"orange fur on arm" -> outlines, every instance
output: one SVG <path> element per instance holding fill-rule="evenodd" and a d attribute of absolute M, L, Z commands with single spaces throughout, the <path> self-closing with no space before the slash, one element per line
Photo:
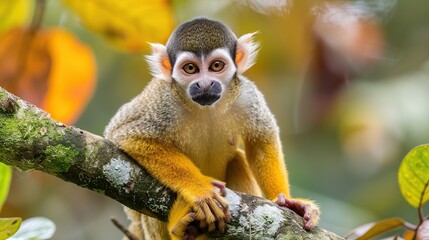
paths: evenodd
<path fill-rule="evenodd" d="M 212 189 L 211 180 L 209 177 L 203 175 L 190 159 L 168 143 L 160 143 L 154 140 L 132 138 L 130 139 L 126 139 L 120 142 L 120 147 L 146 169 L 147 171 L 164 184 L 180 194 L 185 198 L 189 200 L 197 200 L 193 198 L 203 195 L 207 189 Z"/>
<path fill-rule="evenodd" d="M 276 198 L 279 193 L 284 193 L 286 197 L 290 197 L 290 192 L 287 169 L 283 158 L 283 154 L 279 143 L 274 139 L 270 140 L 249 140 L 245 142 L 246 153 L 250 166 L 265 197 L 272 200 Z"/>

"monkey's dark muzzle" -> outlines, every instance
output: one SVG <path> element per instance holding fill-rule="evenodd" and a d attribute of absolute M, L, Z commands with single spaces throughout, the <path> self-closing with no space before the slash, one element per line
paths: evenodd
<path fill-rule="evenodd" d="M 191 84 L 190 88 L 189 89 L 189 93 L 193 101 L 203 106 L 210 105 L 211 105 L 221 98 L 222 87 L 220 83 L 216 81 L 211 81 L 210 83 L 205 86 L 202 84 L 198 82 Z"/>

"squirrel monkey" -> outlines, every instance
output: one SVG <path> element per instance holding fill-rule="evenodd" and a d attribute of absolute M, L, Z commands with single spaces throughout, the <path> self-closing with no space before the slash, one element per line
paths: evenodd
<path fill-rule="evenodd" d="M 204 231 L 216 231 L 224 232 L 230 219 L 227 201 L 222 197 L 226 194 L 225 185 L 234 190 L 265 197 L 293 210 L 303 217 L 305 222 L 305 229 L 309 230 L 317 223 L 320 209 L 310 200 L 291 198 L 286 167 L 284 162 L 278 126 L 262 95 L 253 83 L 241 75 L 254 64 L 258 46 L 252 39 L 253 34 L 247 34 L 237 39 L 233 32 L 222 23 L 204 18 L 197 18 L 181 24 L 171 35 L 166 45 L 152 44 L 152 54 L 147 58 L 153 78 L 143 91 L 128 103 L 122 106 L 106 128 L 105 135 L 138 162 L 152 175 L 179 195 L 170 212 L 167 224 L 128 209 L 127 213 L 132 222 L 129 230 L 142 239 L 195 239 L 208 238 L 200 233 Z M 244 145 L 243 151 L 239 145 Z"/>

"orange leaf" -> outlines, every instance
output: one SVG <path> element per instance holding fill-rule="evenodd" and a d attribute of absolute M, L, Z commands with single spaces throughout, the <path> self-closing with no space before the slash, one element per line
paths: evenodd
<path fill-rule="evenodd" d="M 361 226 L 354 229 L 349 233 L 347 234 L 346 239 L 353 239 L 362 240 L 369 239 L 377 235 L 381 234 L 398 227 L 406 225 L 405 224 L 404 220 L 398 218 L 388 218 L 390 219 L 385 219 L 380 221 L 366 224 Z"/>
<path fill-rule="evenodd" d="M 411 230 L 406 230 L 403 236 L 403 239 L 406 240 L 413 240 L 415 236 L 415 231 Z"/>
<path fill-rule="evenodd" d="M 9 91 L 38 106 L 41 107 L 42 103 L 48 87 L 47 82 L 47 78 L 51 69 L 51 59 L 46 49 L 47 39 L 46 33 L 39 32 L 32 38 L 28 32 L 21 28 L 17 28 L 10 31 L 0 37 L 0 85 Z"/>
<path fill-rule="evenodd" d="M 73 123 L 80 115 L 91 96 L 95 86 L 96 74 L 94 58 L 90 49 L 78 41 L 70 34 L 64 30 L 59 29 L 41 30 L 31 34 L 27 31 L 23 29 L 15 29 L 0 37 L 0 85 L 9 91 L 32 103 L 48 112 L 56 119 L 67 124 Z"/>
<path fill-rule="evenodd" d="M 80 115 L 92 95 L 95 87 L 96 75 L 96 71 L 95 60 L 91 50 L 86 46 L 81 43 L 69 33 L 61 29 L 53 29 L 49 31 L 50 39 L 49 44 L 47 47 L 52 60 L 52 66 L 48 80 L 49 88 L 44 100 L 42 107 L 51 114 L 53 118 L 60 121 L 68 124 L 74 122 Z"/>
<path fill-rule="evenodd" d="M 78 15 L 82 23 L 88 28 L 102 36 L 117 47 L 128 52 L 140 52 L 146 49 L 150 46 L 146 42 L 159 42 L 164 43 L 167 39 L 174 27 L 174 21 L 172 12 L 171 1 L 163 0 L 123 0 L 119 1 L 113 0 L 62 0 L 68 8 Z"/>

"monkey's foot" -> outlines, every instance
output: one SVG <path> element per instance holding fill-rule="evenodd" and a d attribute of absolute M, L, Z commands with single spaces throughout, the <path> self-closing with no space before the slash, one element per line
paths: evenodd
<path fill-rule="evenodd" d="M 171 233 L 178 237 L 180 239 L 188 240 L 192 240 L 196 239 L 196 237 L 200 234 L 196 225 L 192 223 L 195 221 L 195 213 L 191 212 L 182 217 L 176 225 L 171 229 Z"/>
<path fill-rule="evenodd" d="M 282 193 L 280 193 L 275 201 L 279 206 L 286 207 L 292 210 L 304 218 L 304 227 L 306 230 L 310 230 L 317 224 L 319 217 L 320 213 L 319 209 L 315 203 L 309 200 L 304 199 L 300 199 L 286 198 L 286 196 Z"/>

